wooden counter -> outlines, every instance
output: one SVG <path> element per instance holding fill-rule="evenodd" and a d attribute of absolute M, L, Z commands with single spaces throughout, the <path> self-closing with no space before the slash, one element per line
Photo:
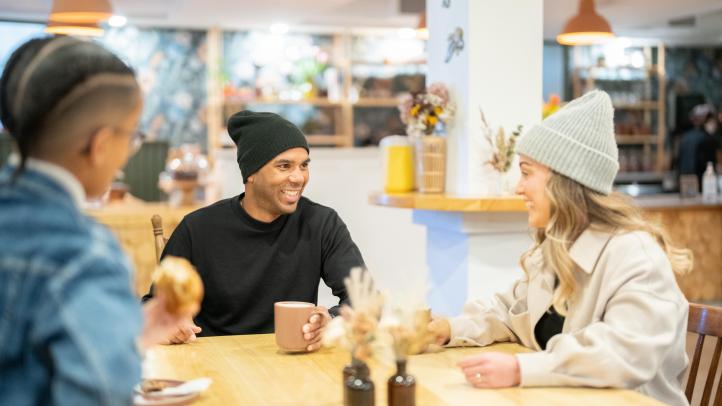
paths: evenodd
<path fill-rule="evenodd" d="M 326 349 L 310 354 L 289 355 L 278 351 L 272 334 L 201 338 L 189 345 L 159 346 L 148 351 L 144 367 L 145 378 L 190 379 L 209 376 L 213 381 L 210 387 L 194 404 L 199 406 L 226 405 L 342 405 L 342 369 L 349 360 L 348 353 L 340 349 Z M 417 405 L 493 405 L 497 406 L 550 405 L 596 406 L 617 405 L 662 405 L 655 400 L 631 390 L 579 388 L 538 388 L 476 389 L 467 384 L 456 364 L 464 356 L 484 351 L 515 353 L 528 350 L 516 344 L 497 344 L 484 348 L 455 348 L 432 354 L 425 354 L 409 357 L 408 372 L 417 378 Z M 386 405 L 386 381 L 395 369 L 390 362 L 370 362 L 377 405 Z"/>
<path fill-rule="evenodd" d="M 92 209 L 86 210 L 87 214 L 93 217 L 99 222 L 109 227 L 118 239 L 123 249 L 131 259 L 135 267 L 133 286 L 137 295 L 141 296 L 148 292 L 152 274 L 156 264 L 155 259 L 155 250 L 154 241 L 150 219 L 155 213 L 162 217 L 165 235 L 169 237 L 174 229 L 186 214 L 198 208 L 193 206 L 174 208 L 165 203 L 149 203 L 135 200 L 118 203 L 112 203 L 98 209 Z"/>
<path fill-rule="evenodd" d="M 695 259 L 694 271 L 687 275 L 678 277 L 678 283 L 689 301 L 722 301 L 722 200 L 713 204 L 703 203 L 701 198 L 680 198 L 676 193 L 636 197 L 634 203 L 643 208 L 647 218 L 663 226 L 676 246 L 692 249 Z M 424 210 L 468 212 L 526 212 L 523 200 L 519 197 L 493 198 L 465 198 L 434 194 L 411 193 L 407 194 L 389 194 L 374 192 L 369 195 L 369 203 L 380 206 Z"/>
<path fill-rule="evenodd" d="M 504 197 L 474 198 L 468 197 L 450 196 L 442 194 L 428 194 L 416 193 L 390 194 L 378 192 L 372 192 L 369 196 L 369 203 L 382 206 L 423 210 L 466 212 L 526 212 L 527 210 L 521 197 L 516 196 Z"/>
<path fill-rule="evenodd" d="M 681 199 L 675 195 L 657 195 L 653 196 L 635 198 L 635 202 L 643 207 L 647 218 L 661 225 L 666 230 L 674 245 L 692 250 L 694 257 L 694 269 L 691 273 L 677 278 L 680 287 L 689 301 L 722 301 L 722 204 L 703 204 L 700 198 L 690 199 Z"/>

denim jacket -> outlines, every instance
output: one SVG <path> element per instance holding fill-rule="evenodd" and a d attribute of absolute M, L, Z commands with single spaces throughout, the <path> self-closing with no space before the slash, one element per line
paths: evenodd
<path fill-rule="evenodd" d="M 135 341 L 142 327 L 140 306 L 131 289 L 130 265 L 113 236 L 106 229 L 84 215 L 78 206 L 78 182 L 67 171 L 45 162 L 31 161 L 25 171 L 12 183 L 13 166 L 0 168 L 0 405 L 132 405 L 132 388 L 140 379 L 140 359 Z"/>

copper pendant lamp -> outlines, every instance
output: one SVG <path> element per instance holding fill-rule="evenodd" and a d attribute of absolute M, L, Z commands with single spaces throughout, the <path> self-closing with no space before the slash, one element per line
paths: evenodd
<path fill-rule="evenodd" d="M 112 7 L 109 0 L 54 0 L 52 9 L 48 20 L 59 22 L 86 23 L 98 24 L 102 21 L 106 20 L 112 16 Z"/>
<path fill-rule="evenodd" d="M 557 42 L 563 45 L 589 45 L 603 43 L 615 37 L 608 22 L 605 18 L 595 12 L 594 0 L 580 0 L 578 14 L 571 18 L 566 24 L 561 34 L 557 35 Z"/>
<path fill-rule="evenodd" d="M 416 27 L 417 38 L 425 40 L 428 40 L 429 36 L 426 19 L 426 10 L 422 11 L 419 18 L 419 22 L 417 28 Z"/>
<path fill-rule="evenodd" d="M 88 23 L 66 22 L 48 21 L 45 31 L 52 34 L 91 37 L 103 36 L 104 30 L 97 25 L 99 24 Z"/>

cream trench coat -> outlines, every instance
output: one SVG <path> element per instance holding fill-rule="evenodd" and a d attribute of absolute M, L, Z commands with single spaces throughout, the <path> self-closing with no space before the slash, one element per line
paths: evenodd
<path fill-rule="evenodd" d="M 545 311 L 551 306 L 555 279 L 554 273 L 544 266 L 540 249 L 527 259 L 528 279 L 517 281 L 507 293 L 496 295 L 489 305 L 476 301 L 467 302 L 461 316 L 450 319 L 451 335 L 449 346 L 486 345 L 496 342 L 515 341 L 538 352 L 517 354 L 521 375 L 521 386 L 580 386 L 630 388 L 671 405 L 689 405 L 682 391 L 682 380 L 689 364 L 685 349 L 688 303 L 679 288 L 665 252 L 647 232 L 633 232 L 614 235 L 589 228 L 584 231 L 570 249 L 570 255 L 577 266 L 578 295 L 571 303 L 561 333 L 550 339 L 542 352 L 534 336 L 534 327 Z"/>

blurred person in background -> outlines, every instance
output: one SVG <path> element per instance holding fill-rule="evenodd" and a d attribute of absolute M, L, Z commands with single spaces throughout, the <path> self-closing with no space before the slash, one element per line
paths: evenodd
<path fill-rule="evenodd" d="M 702 104 L 694 107 L 690 114 L 690 122 L 694 126 L 683 134 L 679 147 L 679 171 L 680 175 L 696 175 L 700 183 L 708 162 L 712 162 L 715 167 L 717 163 L 717 152 L 719 148 L 719 143 L 717 133 L 719 124 L 715 108 L 710 104 Z"/>

